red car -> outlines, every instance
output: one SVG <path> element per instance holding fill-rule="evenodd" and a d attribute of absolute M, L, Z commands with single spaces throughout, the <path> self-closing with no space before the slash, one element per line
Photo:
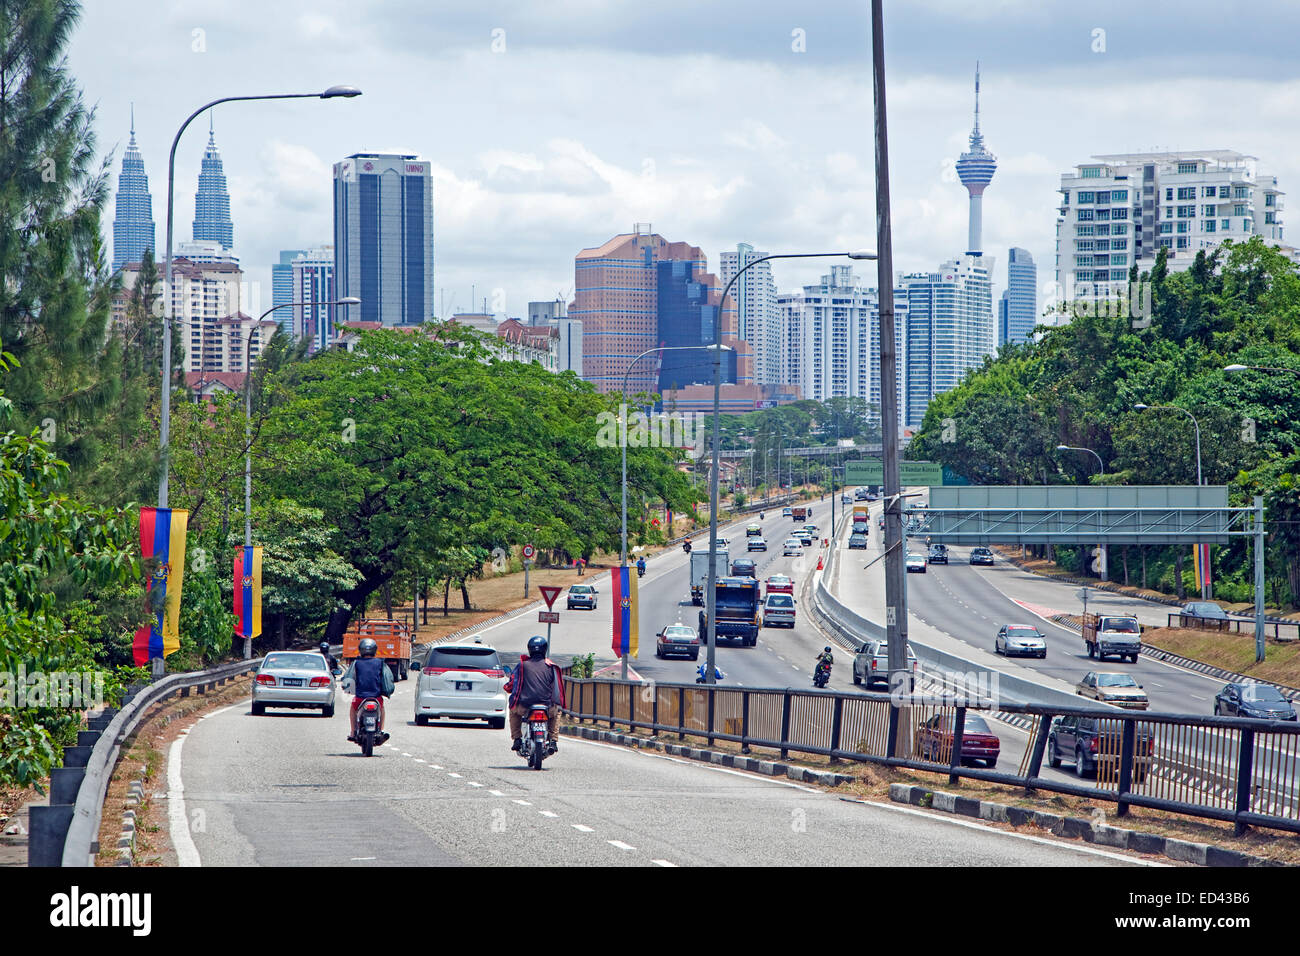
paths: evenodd
<path fill-rule="evenodd" d="M 765 596 L 768 595 L 781 593 L 794 595 L 794 586 L 793 579 L 786 575 L 778 575 L 771 575 L 766 581 L 766 589 Z"/>
<path fill-rule="evenodd" d="M 988 768 L 995 768 L 1000 752 L 1000 741 L 990 728 L 984 718 L 976 714 L 967 713 L 964 721 L 961 763 L 966 764 L 978 760 L 984 761 Z M 953 743 L 953 717 L 949 715 L 934 715 L 921 726 L 918 737 L 918 744 L 922 759 L 945 763 L 950 762 Z"/>

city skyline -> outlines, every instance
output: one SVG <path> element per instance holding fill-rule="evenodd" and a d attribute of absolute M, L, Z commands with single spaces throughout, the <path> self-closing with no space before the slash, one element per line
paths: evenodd
<path fill-rule="evenodd" d="M 241 258 L 251 281 L 267 285 L 280 249 L 313 247 L 332 233 L 329 168 L 336 157 L 365 148 L 428 156 L 439 201 L 438 305 L 446 295 L 448 313 L 467 308 L 470 288 L 504 291 L 507 313 L 521 315 L 524 303 L 568 293 L 570 253 L 631 221 L 651 221 L 668 234 L 690 236 L 714 259 L 741 240 L 773 252 L 874 245 L 867 28 L 861 11 L 840 6 L 790 15 L 783 5 L 754 4 L 743 31 L 721 28 L 727 19 L 710 10 L 689 29 L 645 29 L 651 21 L 671 22 L 673 4 L 655 14 L 636 12 L 620 26 L 584 20 L 571 11 L 456 11 L 431 36 L 427 19 L 398 3 L 354 24 L 345 5 L 326 1 L 306 13 L 232 3 L 227 10 L 147 15 L 144 7 L 126 0 L 109 8 L 87 7 L 69 59 L 97 110 L 99 152 L 120 159 L 135 99 L 138 143 L 156 183 L 163 182 L 170 139 L 187 110 L 221 94 L 312 88 L 354 81 L 366 95 L 345 103 L 232 104 L 215 110 Z M 984 248 L 1026 247 L 1040 264 L 1052 258 L 1059 172 L 1093 154 L 1165 146 L 1231 146 L 1270 161 L 1284 188 L 1300 176 L 1293 132 L 1274 120 L 1300 106 L 1300 90 L 1278 39 L 1300 22 L 1300 12 L 1276 3 L 1260 7 L 1274 28 L 1262 42 L 1222 45 L 1189 25 L 1212 7 L 1196 1 L 1174 20 L 1115 3 L 1049 17 L 1029 3 L 1000 3 L 994 11 L 930 0 L 888 12 L 896 268 L 904 272 L 930 268 L 964 248 L 969 220 L 953 168 L 970 135 L 971 65 L 981 59 L 981 130 L 998 149 L 997 185 L 983 199 Z M 631 58 L 646 72 L 674 78 L 661 97 L 635 113 L 616 109 L 620 93 L 596 88 L 583 112 L 567 109 L 565 90 Z M 177 239 L 184 237 L 201 158 L 201 131 L 191 129 L 177 153 Z M 746 88 L 743 103 L 701 113 L 688 105 L 696 89 Z M 826 265 L 777 263 L 773 276 L 781 292 L 816 282 Z M 1179 55 L 1153 51 L 1139 40 L 1157 23 Z M 493 53 L 491 30 L 505 29 L 505 50 Z M 448 88 L 500 91 L 452 99 Z M 805 52 L 792 50 L 794 28 L 805 31 Z M 123 18 L 141 21 L 130 35 L 118 35 Z"/>

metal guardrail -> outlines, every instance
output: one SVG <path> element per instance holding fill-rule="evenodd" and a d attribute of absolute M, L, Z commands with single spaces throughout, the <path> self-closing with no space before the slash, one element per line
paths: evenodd
<path fill-rule="evenodd" d="M 151 706 L 178 692 L 186 697 L 190 689 L 221 685 L 238 676 L 257 669 L 262 657 L 223 665 L 200 672 L 172 674 L 152 684 L 134 687 L 119 709 L 110 709 L 90 721 L 91 730 L 78 733 L 78 747 L 65 749 L 64 767 L 52 771 L 49 807 L 30 807 L 29 866 L 93 866 L 104 800 L 122 746 Z"/>
<path fill-rule="evenodd" d="M 961 758 L 967 715 L 991 710 L 954 704 L 941 698 L 911 697 L 892 707 L 890 695 L 566 678 L 566 683 L 567 716 L 580 721 L 603 721 L 637 730 L 738 743 L 744 752 L 755 746 L 780 751 L 783 758 L 794 752 L 931 772 L 947 772 L 953 785 L 962 777 L 1115 802 L 1121 817 L 1136 806 L 1233 823 L 1239 833 L 1251 825 L 1300 833 L 1300 725 L 1290 722 L 1123 711 L 1072 706 L 1000 703 L 998 710 L 1031 717 L 1034 730 L 1016 773 L 965 767 Z M 1089 752 L 1096 779 L 1092 786 L 1044 778 L 1040 773 L 1057 717 L 1095 719 L 1097 747 Z"/>
<path fill-rule="evenodd" d="M 1208 618 L 1176 612 L 1172 612 L 1167 615 L 1167 627 L 1210 629 L 1224 631 L 1230 628 L 1240 634 L 1242 624 L 1246 624 L 1253 628 L 1256 624 L 1255 618 L 1230 615 L 1224 618 Z M 1300 621 L 1271 617 L 1266 617 L 1263 622 L 1265 631 L 1271 626 L 1274 632 L 1274 640 L 1281 640 L 1280 627 L 1295 628 L 1297 633 L 1296 639 L 1300 639 Z"/>

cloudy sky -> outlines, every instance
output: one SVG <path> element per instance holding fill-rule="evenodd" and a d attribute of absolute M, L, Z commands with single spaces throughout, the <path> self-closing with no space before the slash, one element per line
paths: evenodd
<path fill-rule="evenodd" d="M 223 95 L 311 91 L 348 83 L 365 91 L 357 99 L 228 104 L 215 111 L 216 133 L 230 187 L 236 251 L 268 307 L 270 267 L 281 249 L 314 246 L 332 240 L 331 165 L 359 150 L 414 152 L 434 166 L 435 308 L 447 315 L 499 290 L 510 315 L 525 314 L 527 300 L 571 296 L 574 254 L 644 221 L 668 239 L 700 245 L 715 269 L 719 252 L 744 240 L 768 252 L 875 248 L 869 2 L 541 0 L 438 2 L 434 0 L 169 0 L 89 0 L 69 52 L 69 63 L 97 115 L 98 148 L 114 158 L 114 188 L 134 102 L 137 136 L 150 178 L 159 244 L 165 240 L 166 158 L 176 127 L 196 106 Z M 971 132 L 974 61 L 982 62 L 981 126 L 999 167 L 984 199 L 984 249 L 996 259 L 995 297 L 1005 282 L 1006 249 L 1025 246 L 1039 264 L 1039 286 L 1052 278 L 1056 192 L 1060 173 L 1096 154 L 1172 148 L 1233 148 L 1259 157 L 1288 190 L 1300 189 L 1300 76 L 1293 45 L 1300 30 L 1300 2 L 1258 0 L 1240 13 L 1216 0 L 1068 3 L 1055 0 L 885 0 L 886 51 L 895 267 L 904 271 L 931 269 L 966 247 L 967 201 L 951 167 Z M 177 149 L 176 241 L 188 241 L 207 122 L 195 121 Z M 815 280 L 827 266 L 785 263 L 773 268 L 782 291 Z M 862 262 L 858 271 L 875 284 L 874 267 Z"/>

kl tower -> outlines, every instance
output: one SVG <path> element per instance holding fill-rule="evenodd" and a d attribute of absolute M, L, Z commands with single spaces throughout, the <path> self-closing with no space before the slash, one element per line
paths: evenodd
<path fill-rule="evenodd" d="M 992 179 L 997 166 L 995 156 L 985 148 L 984 140 L 979 128 L 979 66 L 977 62 L 975 78 L 975 102 L 974 125 L 969 142 L 969 151 L 962 154 L 956 164 L 957 175 L 968 191 L 970 199 L 969 218 L 968 252 L 981 253 L 982 211 L 982 194 Z"/>

